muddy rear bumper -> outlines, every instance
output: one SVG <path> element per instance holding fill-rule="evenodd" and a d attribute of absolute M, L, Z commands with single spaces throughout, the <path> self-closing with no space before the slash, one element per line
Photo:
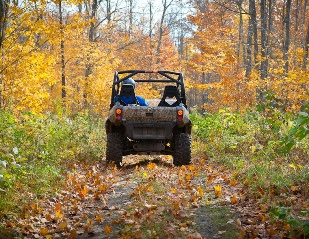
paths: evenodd
<path fill-rule="evenodd" d="M 126 136 L 131 139 L 136 140 L 145 140 L 149 139 L 154 140 L 158 140 L 171 139 L 173 136 L 173 128 L 176 124 L 172 122 L 156 122 L 150 123 L 152 122 L 145 123 L 129 122 L 125 122 L 124 125 L 126 129 Z"/>

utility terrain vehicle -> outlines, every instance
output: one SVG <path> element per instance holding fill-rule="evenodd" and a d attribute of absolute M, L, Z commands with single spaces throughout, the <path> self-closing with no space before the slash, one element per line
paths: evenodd
<path fill-rule="evenodd" d="M 133 154 L 160 155 L 173 155 L 173 164 L 179 166 L 191 163 L 191 122 L 189 118 L 189 113 L 187 109 L 185 91 L 184 81 L 182 73 L 167 71 L 128 70 L 115 73 L 113 82 L 109 116 L 105 124 L 107 137 L 106 152 L 106 158 L 107 162 L 114 162 L 119 168 L 122 164 L 122 156 Z M 138 74 L 144 76 L 145 79 L 138 79 L 134 77 L 134 81 L 138 84 L 141 83 L 165 85 L 162 98 L 158 100 L 158 104 L 151 106 L 140 106 L 135 93 L 135 85 L 125 84 L 123 82 Z M 131 97 L 133 101 L 128 104 L 121 100 L 124 97 Z M 145 77 L 149 75 L 149 78 Z"/>

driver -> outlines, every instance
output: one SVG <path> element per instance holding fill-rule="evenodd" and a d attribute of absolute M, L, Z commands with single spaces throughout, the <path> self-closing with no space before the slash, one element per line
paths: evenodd
<path fill-rule="evenodd" d="M 148 104 L 144 98 L 140 96 L 136 95 L 136 99 L 138 104 L 141 106 L 148 106 Z M 135 90 L 136 85 L 135 81 L 131 78 L 129 78 L 125 80 L 122 83 L 122 85 L 128 84 L 133 86 L 134 90 Z M 131 96 L 129 97 L 122 96 L 121 99 L 124 103 L 128 105 L 129 104 L 133 101 L 132 97 Z M 119 97 L 120 96 L 116 96 L 115 99 L 115 101 L 118 101 Z"/>

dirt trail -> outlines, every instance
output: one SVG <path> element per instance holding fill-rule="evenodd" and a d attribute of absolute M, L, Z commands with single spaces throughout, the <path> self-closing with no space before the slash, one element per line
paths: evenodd
<path fill-rule="evenodd" d="M 242 188 L 227 172 L 208 164 L 204 159 L 196 158 L 192 165 L 184 167 L 172 167 L 170 157 L 143 158 L 131 157 L 125 157 L 125 165 L 122 169 L 118 170 L 112 166 L 106 167 L 102 165 L 76 165 L 76 172 L 67 176 L 67 188 L 52 198 L 44 199 L 28 207 L 24 218 L 15 223 L 15 230 L 21 234 L 20 238 L 137 238 L 241 238 L 250 232 L 249 216 L 242 213 L 247 200 Z M 266 238 L 265 229 L 257 231 L 257 237 Z"/>

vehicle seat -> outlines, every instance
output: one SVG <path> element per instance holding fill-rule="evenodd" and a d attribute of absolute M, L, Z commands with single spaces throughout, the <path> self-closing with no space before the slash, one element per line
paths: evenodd
<path fill-rule="evenodd" d="M 179 92 L 177 87 L 172 85 L 169 85 L 165 87 L 163 97 L 160 102 L 158 106 L 173 107 L 177 106 L 181 103 L 180 98 Z M 174 98 L 175 96 L 176 100 L 177 101 L 172 104 L 170 104 L 166 102 L 166 98 Z"/>
<path fill-rule="evenodd" d="M 128 84 L 124 84 L 123 86 L 122 84 L 121 90 L 119 96 L 116 96 L 116 101 L 118 101 L 123 105 L 134 104 L 138 104 L 138 101 L 137 101 L 133 85 Z"/>

